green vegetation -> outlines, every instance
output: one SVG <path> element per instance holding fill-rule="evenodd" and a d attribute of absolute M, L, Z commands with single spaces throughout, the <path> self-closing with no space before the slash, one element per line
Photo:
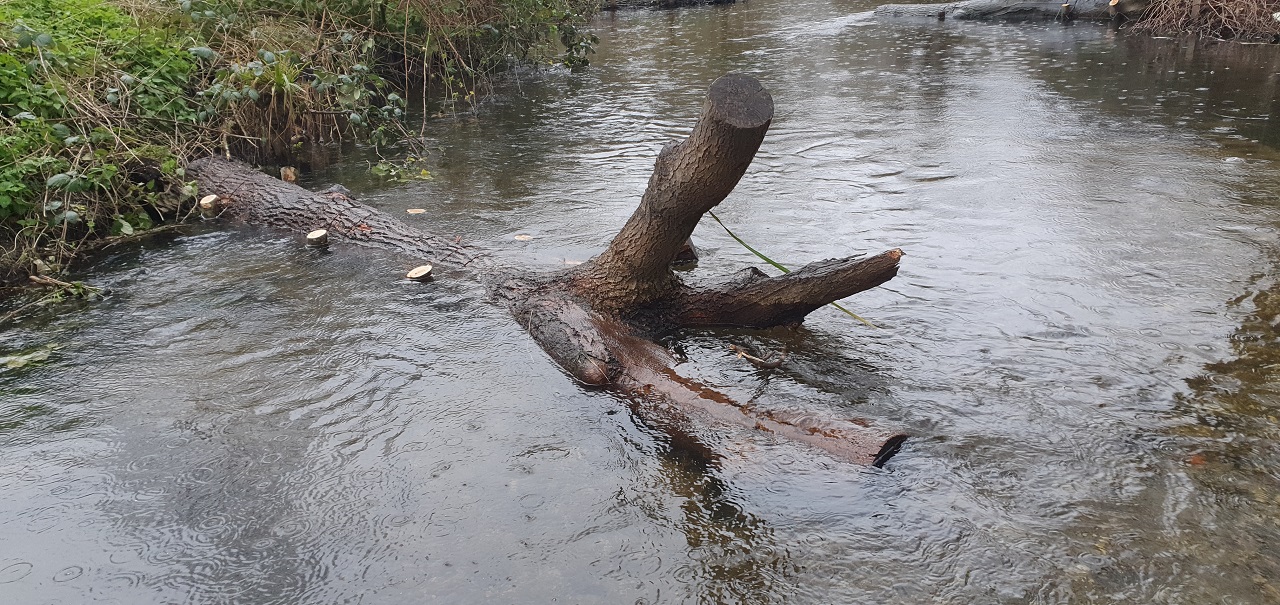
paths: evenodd
<path fill-rule="evenodd" d="M 514 61 L 554 61 L 573 66 L 585 64 L 595 38 L 577 29 L 595 5 L 590 0 L 339 0 L 26 0 L 0 3 L 0 237 L 0 280 L 28 273 L 59 271 L 85 241 L 106 236 L 127 236 L 188 213 L 196 192 L 183 178 L 184 161 L 203 154 L 223 153 L 262 163 L 288 163 L 310 148 L 349 138 L 383 143 L 401 137 L 407 92 L 443 94 L 447 100 L 469 101 L 482 78 Z"/>

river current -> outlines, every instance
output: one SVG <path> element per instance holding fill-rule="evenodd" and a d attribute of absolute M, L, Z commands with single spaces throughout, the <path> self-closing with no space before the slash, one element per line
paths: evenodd
<path fill-rule="evenodd" d="M 355 152 L 306 180 L 317 188 L 341 180 L 366 202 L 440 233 L 463 235 L 537 271 L 561 268 L 599 252 L 635 207 L 660 145 L 689 132 L 709 83 L 729 70 L 753 74 L 772 92 L 778 112 L 755 163 L 717 214 L 745 240 L 785 265 L 901 246 L 907 254 L 894 281 L 845 301 L 873 330 L 830 308 L 816 311 L 799 330 L 705 330 L 672 335 L 682 372 L 761 408 L 861 419 L 914 436 L 882 470 L 838 462 L 811 448 L 724 426 L 704 428 L 725 456 L 711 469 L 689 463 L 613 395 L 575 385 L 466 274 L 446 272 L 427 285 L 398 279 L 414 263 L 387 255 L 307 250 L 294 236 L 218 227 L 113 255 L 76 276 L 112 291 L 104 301 L 52 308 L 0 329 L 0 356 L 50 350 L 47 361 L 0 370 L 0 603 L 903 603 L 1274 603 L 1280 601 L 1280 240 L 1280 123 L 1276 114 L 1280 48 L 1127 36 L 1094 24 L 998 24 L 877 20 L 861 0 L 753 0 L 719 7 L 605 13 L 592 24 L 602 44 L 586 70 L 521 70 L 503 78 L 476 110 L 429 120 L 425 129 L 429 180 L 385 181 L 369 176 L 373 153 Z M 689 279 L 710 279 L 760 262 L 709 220 L 693 234 L 703 258 Z M 792 351 L 783 368 L 761 371 L 733 358 L 729 343 Z"/>

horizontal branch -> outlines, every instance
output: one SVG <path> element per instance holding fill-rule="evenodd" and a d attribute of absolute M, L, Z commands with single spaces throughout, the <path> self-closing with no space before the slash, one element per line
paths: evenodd
<path fill-rule="evenodd" d="M 245 164 L 216 157 L 207 157 L 192 162 L 186 167 L 187 175 L 195 179 L 201 194 L 216 194 L 219 198 L 219 216 L 258 225 L 304 234 L 317 229 L 326 229 L 331 240 L 369 247 L 392 250 L 443 266 L 465 266 L 481 257 L 480 251 L 460 243 L 457 239 L 438 236 L 410 226 L 376 209 L 337 192 L 316 193 L 260 172 Z"/>
<path fill-rule="evenodd" d="M 824 305 L 883 284 L 895 276 L 903 253 L 900 249 L 893 249 L 872 257 L 856 257 L 819 261 L 778 277 L 769 277 L 755 268 L 744 270 L 728 282 L 705 289 L 685 291 L 677 299 L 672 319 L 684 327 L 730 326 L 757 327 L 798 324 L 809 313 Z"/>

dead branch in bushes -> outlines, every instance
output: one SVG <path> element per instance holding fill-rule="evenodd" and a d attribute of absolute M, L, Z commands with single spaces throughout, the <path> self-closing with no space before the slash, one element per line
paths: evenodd
<path fill-rule="evenodd" d="M 1274 16 L 1280 9 L 1280 1 L 1272 0 L 1155 0 L 1133 26 L 1134 30 L 1158 35 L 1195 34 L 1202 37 L 1228 39 L 1236 38 L 1251 39 L 1272 39 L 1280 35 L 1280 21 Z"/>

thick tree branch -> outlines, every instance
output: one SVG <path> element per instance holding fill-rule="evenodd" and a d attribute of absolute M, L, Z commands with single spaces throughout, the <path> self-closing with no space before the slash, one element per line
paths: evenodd
<path fill-rule="evenodd" d="M 670 320 L 684 327 L 730 326 L 751 327 L 766 327 L 800 323 L 807 314 L 826 304 L 883 284 L 896 275 L 902 250 L 894 249 L 869 258 L 852 257 L 843 259 L 819 261 L 778 277 L 769 277 L 755 268 L 740 271 L 731 281 L 707 289 L 686 291 L 676 298 Z"/>
<path fill-rule="evenodd" d="M 605 252 L 574 270 L 571 275 L 573 291 L 600 310 L 614 312 L 645 305 L 665 296 L 676 285 L 669 268 L 703 214 L 725 199 L 737 184 L 751 162 L 772 120 L 773 102 L 769 92 L 754 78 L 741 74 L 727 74 L 712 84 L 700 119 L 687 139 L 666 145 L 660 153 L 647 188 L 639 206 Z"/>
<path fill-rule="evenodd" d="M 385 213 L 359 202 L 340 192 L 313 192 L 264 174 L 242 163 L 215 157 L 206 157 L 187 165 L 187 175 L 195 179 L 202 195 L 213 194 L 219 196 L 217 216 L 252 224 L 304 234 L 315 229 L 327 229 L 331 239 L 361 246 L 394 250 L 443 266 L 465 266 L 484 258 L 480 250 L 460 243 L 458 239 L 437 236 L 409 226 Z"/>

